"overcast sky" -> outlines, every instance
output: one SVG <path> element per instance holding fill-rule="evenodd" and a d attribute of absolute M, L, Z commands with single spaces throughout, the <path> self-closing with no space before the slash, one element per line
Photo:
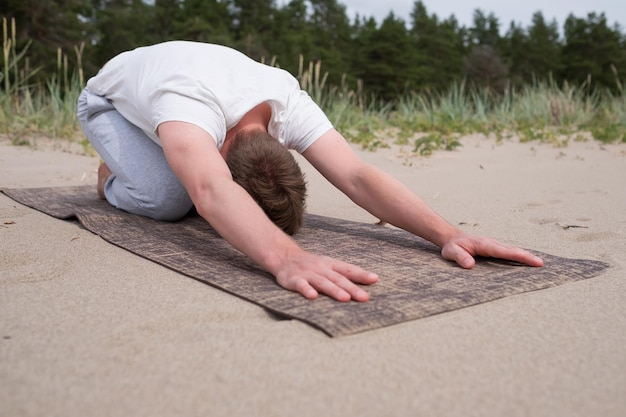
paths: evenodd
<path fill-rule="evenodd" d="M 506 33 L 511 21 L 516 21 L 525 27 L 529 25 L 533 14 L 537 11 L 542 11 L 544 17 L 548 22 L 555 18 L 561 30 L 566 17 L 571 13 L 580 18 L 586 18 L 588 12 L 605 13 L 610 26 L 619 22 L 623 34 L 626 29 L 626 0 L 481 0 L 423 0 L 429 14 L 435 14 L 442 20 L 454 14 L 461 25 L 470 26 L 472 22 L 473 11 L 478 8 L 488 13 L 493 12 L 500 22 L 501 31 Z M 346 6 L 348 15 L 351 19 L 356 13 L 366 17 L 374 16 L 379 23 L 393 10 L 394 14 L 408 22 L 414 4 L 414 0 L 339 0 L 338 2 Z"/>

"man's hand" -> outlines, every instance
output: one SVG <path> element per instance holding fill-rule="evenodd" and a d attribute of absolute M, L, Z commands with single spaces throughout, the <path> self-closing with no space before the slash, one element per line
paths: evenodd
<path fill-rule="evenodd" d="M 481 256 L 497 258 L 514 261 L 536 267 L 543 267 L 543 260 L 525 250 L 512 246 L 504 244 L 492 238 L 477 236 L 462 233 L 447 241 L 443 246 L 441 252 L 443 257 L 448 260 L 454 261 L 464 268 L 472 268 L 475 264 L 474 256 Z"/>
<path fill-rule="evenodd" d="M 286 289 L 299 292 L 308 299 L 316 299 L 320 293 L 325 294 L 339 301 L 346 302 L 351 300 L 364 302 L 369 300 L 369 294 L 354 283 L 369 285 L 378 281 L 378 276 L 357 266 L 324 256 L 320 256 L 303 251 L 299 251 L 291 255 L 284 265 L 275 275 L 278 283 Z"/>
<path fill-rule="evenodd" d="M 320 292 L 340 301 L 368 301 L 369 295 L 355 284 L 372 284 L 379 280 L 377 276 L 356 266 L 330 258 L 316 255 L 304 251 L 288 236 L 268 219 L 266 215 L 246 191 L 233 181 L 229 170 L 210 135 L 196 126 L 182 122 L 164 122 L 159 127 L 159 133 L 168 162 L 187 190 L 199 214 L 208 221 L 223 238 L 276 277 L 278 283 L 287 289 L 299 292 L 307 298 L 315 299 Z"/>

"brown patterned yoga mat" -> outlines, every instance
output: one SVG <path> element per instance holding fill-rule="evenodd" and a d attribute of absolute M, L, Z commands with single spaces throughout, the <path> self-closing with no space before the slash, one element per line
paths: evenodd
<path fill-rule="evenodd" d="M 610 266 L 599 261 L 564 258 L 540 253 L 546 262 L 543 268 L 527 267 L 512 263 L 480 259 L 473 270 L 464 270 L 441 258 L 436 247 L 403 231 L 384 227 L 308 214 L 305 220 L 305 227 L 295 238 L 305 249 L 360 265 L 379 274 L 380 282 L 368 288 L 372 299 L 366 303 L 340 303 L 323 296 L 313 302 L 279 287 L 271 275 L 263 271 L 227 243 L 199 216 L 190 216 L 176 223 L 160 222 L 123 212 L 98 199 L 93 186 L 55 188 L 7 189 L 1 190 L 14 200 L 60 219 L 78 218 L 84 227 L 111 243 L 162 265 L 257 304 L 281 316 L 302 320 L 332 336 L 346 335 L 391 325 L 522 293 L 556 286 L 597 276 Z"/>

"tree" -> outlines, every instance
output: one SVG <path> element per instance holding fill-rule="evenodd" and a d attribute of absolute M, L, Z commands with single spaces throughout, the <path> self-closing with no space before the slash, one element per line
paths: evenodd
<path fill-rule="evenodd" d="M 195 41 L 216 43 L 229 46 L 233 46 L 234 42 L 229 29 L 233 20 L 229 9 L 230 3 L 228 0 L 184 0 L 181 5 L 180 18 L 173 23 L 176 36 L 180 39 Z"/>
<path fill-rule="evenodd" d="M 623 42 L 618 26 L 613 29 L 608 27 L 605 15 L 601 14 L 589 13 L 586 19 L 575 18 L 572 14 L 568 17 L 564 25 L 565 41 L 562 52 L 563 69 L 561 74 L 563 79 L 578 83 L 590 81 L 589 89 L 595 86 L 606 87 L 615 90 L 619 88 L 614 71 L 619 69 L 626 68 L 626 51 L 623 46 Z"/>
<path fill-rule="evenodd" d="M 544 80 L 550 77 L 551 73 L 558 73 L 560 69 L 560 57 L 561 47 L 559 39 L 559 32 L 557 24 L 555 20 L 548 24 L 545 20 L 541 12 L 537 12 L 533 15 L 531 27 L 528 30 L 528 42 L 526 51 L 529 68 L 525 78 L 528 83 L 532 80 L 531 75 L 540 80 Z"/>
<path fill-rule="evenodd" d="M 472 45 L 477 45 L 488 46 L 495 51 L 499 51 L 501 46 L 501 39 L 499 31 L 500 24 L 498 18 L 491 12 L 487 16 L 483 10 L 475 9 L 473 16 L 473 25 L 469 30 L 469 43 Z"/>
<path fill-rule="evenodd" d="M 526 52 L 528 49 L 528 37 L 525 30 L 514 22 L 511 22 L 510 27 L 505 37 L 503 54 L 503 58 L 509 70 L 510 81 L 513 86 L 521 86 L 528 80 L 529 76 L 533 74 L 533 70 Z"/>
<path fill-rule="evenodd" d="M 152 23 L 152 30 L 154 38 L 159 42 L 175 39 L 178 37 L 175 28 L 176 22 L 181 20 L 181 0 L 154 0 L 154 19 Z"/>
<path fill-rule="evenodd" d="M 305 0 L 292 0 L 276 13 L 276 26 L 277 32 L 273 46 L 273 52 L 281 66 L 295 75 L 299 69 L 300 56 L 307 60 L 313 59 L 314 44 L 312 32 L 312 26 L 309 20 L 308 7 Z"/>
<path fill-rule="evenodd" d="M 473 25 L 469 30 L 470 53 L 465 60 L 465 71 L 466 77 L 471 84 L 481 87 L 485 87 L 498 92 L 503 92 L 506 87 L 506 82 L 508 74 L 508 70 L 501 57 L 502 41 L 499 34 L 499 24 L 498 20 L 493 13 L 486 15 L 480 10 L 475 10 L 474 15 Z"/>
<path fill-rule="evenodd" d="M 306 58 L 313 60 L 321 60 L 324 66 L 330 74 L 329 78 L 331 82 L 336 84 L 340 81 L 340 77 L 348 71 L 350 67 L 348 59 L 352 41 L 351 36 L 351 28 L 349 20 L 346 13 L 346 8 L 335 0 L 310 0 L 310 4 L 312 12 L 310 18 L 310 23 L 313 29 L 311 36 L 314 49 L 311 56 Z"/>
<path fill-rule="evenodd" d="M 272 30 L 274 23 L 275 12 L 276 8 L 274 0 L 233 0 L 233 15 L 232 27 L 238 49 L 242 51 L 252 58 L 259 60 L 270 55 L 269 49 L 267 46 L 268 41 L 272 38 Z"/>
<path fill-rule="evenodd" d="M 94 57 L 99 67 L 108 60 L 121 52 L 133 49 L 137 47 L 155 43 L 159 40 L 152 31 L 154 19 L 154 7 L 147 4 L 141 0 L 102 0 L 95 11 L 91 22 L 97 32 Z"/>
<path fill-rule="evenodd" d="M 560 58 L 562 46 L 560 42 L 558 26 L 555 20 L 549 23 L 546 22 L 541 12 L 537 12 L 533 15 L 531 25 L 525 30 L 513 22 L 504 40 L 503 57 L 508 66 L 512 83 L 517 86 L 527 83 L 533 83 L 560 76 Z"/>
<path fill-rule="evenodd" d="M 429 15 L 423 2 L 419 0 L 415 2 L 411 16 L 412 20 L 412 27 L 410 34 L 412 39 L 414 60 L 416 68 L 416 79 L 413 84 L 416 88 L 421 89 L 440 91 L 447 88 L 456 80 L 462 77 L 464 49 L 463 36 L 453 15 L 440 24 L 436 15 Z"/>
<path fill-rule="evenodd" d="M 411 40 L 403 20 L 396 17 L 391 11 L 377 31 L 368 31 L 363 50 L 364 65 L 359 72 L 359 77 L 363 80 L 368 91 L 372 91 L 379 98 L 386 101 L 390 101 L 396 99 L 398 95 L 403 93 L 408 89 L 415 89 L 416 70 L 412 56 Z"/>
<path fill-rule="evenodd" d="M 357 80 L 365 81 L 368 77 L 370 72 L 370 60 L 368 56 L 370 53 L 372 40 L 375 39 L 378 29 L 377 21 L 372 17 L 364 18 L 366 17 L 356 16 L 352 29 L 353 37 L 350 58 L 350 68 L 348 74 L 354 78 L 352 81 Z M 366 81 L 365 89 L 369 89 L 369 81 Z"/>
<path fill-rule="evenodd" d="M 471 84 L 478 87 L 485 88 L 502 94 L 506 88 L 506 83 L 508 72 L 497 51 L 488 45 L 477 45 L 471 51 L 465 62 L 466 75 Z"/>
<path fill-rule="evenodd" d="M 85 18 L 91 14 L 91 2 L 78 0 L 4 0 L 0 5 L 0 15 L 8 20 L 15 19 L 16 35 L 16 50 L 21 50 L 31 41 L 26 58 L 31 69 L 41 67 L 41 78 L 47 78 L 58 73 L 57 64 L 57 52 L 59 48 L 67 57 L 70 67 L 74 69 L 77 62 L 77 58 L 73 48 L 78 47 L 84 42 L 89 46 L 89 40 L 92 35 L 90 27 Z"/>

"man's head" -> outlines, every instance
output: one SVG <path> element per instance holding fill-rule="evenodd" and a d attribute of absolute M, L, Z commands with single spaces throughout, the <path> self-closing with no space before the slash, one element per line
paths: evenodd
<path fill-rule="evenodd" d="M 276 225 L 290 235 L 295 234 L 302 225 L 306 196 L 306 185 L 303 174 L 293 156 L 284 146 L 266 132 L 259 130 L 240 131 L 232 140 L 225 158 L 234 180 L 246 190 Z"/>

